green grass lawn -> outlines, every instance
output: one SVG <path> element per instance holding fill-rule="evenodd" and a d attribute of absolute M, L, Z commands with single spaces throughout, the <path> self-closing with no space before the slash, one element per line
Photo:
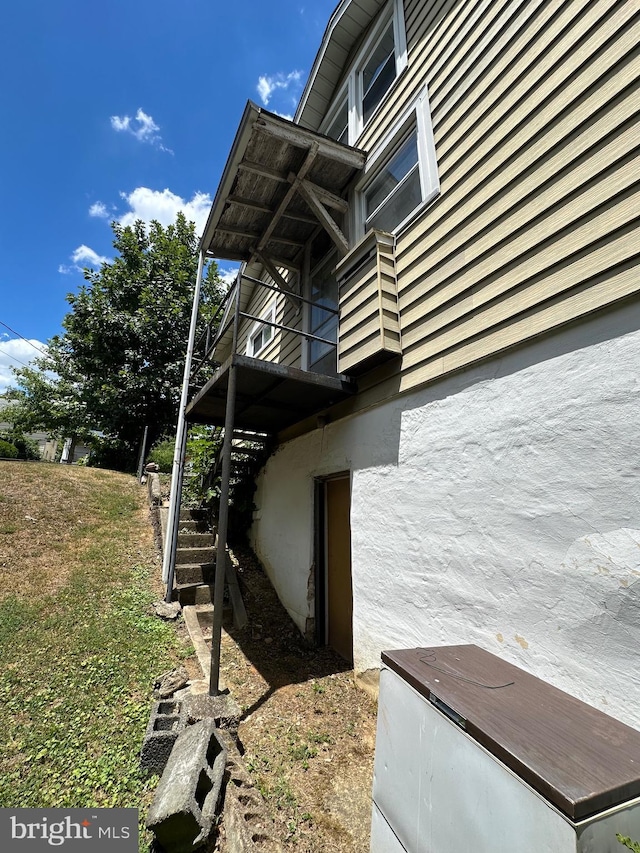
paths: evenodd
<path fill-rule="evenodd" d="M 139 807 L 143 819 L 156 780 L 144 781 L 138 773 L 138 755 L 151 710 L 153 680 L 188 654 L 173 627 L 158 620 L 150 611 L 150 603 L 159 597 L 158 568 L 142 490 L 133 478 L 109 472 L 58 465 L 0 463 L 0 707 L 3 713 L 3 736 L 0 742 L 0 807 Z M 145 832 L 141 830 L 141 848 L 149 843 Z"/>

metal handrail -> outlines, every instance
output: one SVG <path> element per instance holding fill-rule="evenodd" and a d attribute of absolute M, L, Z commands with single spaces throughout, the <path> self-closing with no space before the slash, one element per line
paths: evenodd
<path fill-rule="evenodd" d="M 335 315 L 339 315 L 339 310 L 320 305 L 317 303 L 303 297 L 292 291 L 285 291 L 279 287 L 243 274 L 242 278 L 252 282 L 267 289 L 275 291 L 297 300 L 302 303 L 316 307 Z"/>
<path fill-rule="evenodd" d="M 299 336 L 305 339 L 325 344 L 337 348 L 337 342 L 279 323 L 244 312 L 238 310 L 233 312 L 225 326 L 219 327 L 212 343 L 210 344 L 210 334 L 212 326 L 220 314 L 226 311 L 229 300 L 235 296 L 239 302 L 241 278 L 251 282 L 258 286 L 290 297 L 302 303 L 323 311 L 330 315 L 339 316 L 339 310 L 325 306 L 294 293 L 286 291 L 279 287 L 245 274 L 239 274 L 234 283 L 229 289 L 223 298 L 196 345 L 199 349 L 204 338 L 205 344 L 205 351 L 193 369 L 191 375 L 191 381 L 195 378 L 206 363 L 210 361 L 210 356 L 219 341 L 235 323 L 239 322 L 240 317 L 269 326 L 273 328 Z"/>
<path fill-rule="evenodd" d="M 310 333 L 304 332 L 285 325 L 276 323 L 244 312 L 240 312 L 241 317 L 255 321 L 268 326 L 297 334 L 304 338 L 328 344 L 337 348 L 337 342 L 314 335 Z"/>

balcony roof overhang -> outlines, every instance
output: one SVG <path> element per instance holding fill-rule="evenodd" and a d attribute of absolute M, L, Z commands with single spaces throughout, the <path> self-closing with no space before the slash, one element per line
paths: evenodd
<path fill-rule="evenodd" d="M 210 257 L 246 262 L 257 259 L 271 275 L 276 268 L 298 270 L 303 248 L 320 224 L 326 229 L 344 255 L 348 248 L 337 221 L 336 210 L 341 216 L 348 209 L 343 194 L 355 175 L 364 168 L 366 153 L 305 128 L 248 102 L 235 137 L 201 240 L 201 250 Z"/>
<path fill-rule="evenodd" d="M 190 422 L 224 426 L 230 368 L 233 364 L 236 374 L 236 398 L 234 424 L 235 428 L 273 434 L 322 411 L 354 394 L 356 390 L 355 385 L 343 378 L 327 376 L 272 362 L 265 361 L 235 353 L 224 364 L 219 367 L 214 375 L 194 396 L 186 407 L 186 419 Z"/>

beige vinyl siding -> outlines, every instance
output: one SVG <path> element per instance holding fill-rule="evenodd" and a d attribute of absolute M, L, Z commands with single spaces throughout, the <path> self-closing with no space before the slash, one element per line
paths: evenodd
<path fill-rule="evenodd" d="M 454 4 L 411 0 L 404 5 L 409 64 L 357 144 L 373 152 L 398 117 L 427 84 L 429 94 L 442 194 L 397 237 L 396 262 L 403 355 L 400 390 L 407 390 L 597 310 L 640 291 L 640 170 L 639 85 L 640 1 L 578 0 L 478 0 Z"/>
<path fill-rule="evenodd" d="M 338 265 L 340 319 L 338 345 L 338 372 L 357 373 L 362 371 L 367 363 L 378 363 L 401 353 L 397 290 L 392 236 L 381 232 L 370 232 L 368 242 L 371 246 L 371 255 L 362 262 L 356 262 L 355 273 L 351 273 L 348 268 Z"/>
<path fill-rule="evenodd" d="M 276 358 L 269 356 L 269 360 L 273 360 L 288 366 L 301 368 L 302 340 L 301 335 L 296 335 L 290 332 L 278 332 L 281 339 L 279 351 Z M 288 327 L 298 329 L 302 329 L 302 310 L 296 311 L 293 301 L 284 299 L 279 305 L 280 311 L 277 312 L 277 321 Z"/>
<path fill-rule="evenodd" d="M 249 301 L 246 313 L 259 318 L 276 300 L 275 322 L 293 328 L 301 328 L 302 312 L 296 312 L 294 300 L 290 300 L 282 294 L 256 286 Z M 301 337 L 293 333 L 274 329 L 274 335 L 265 348 L 259 355 L 260 359 L 297 367 L 301 367 Z M 255 325 L 255 321 L 241 317 L 238 338 L 238 353 L 246 354 L 248 338 Z M 267 282 L 272 284 L 271 279 Z"/>

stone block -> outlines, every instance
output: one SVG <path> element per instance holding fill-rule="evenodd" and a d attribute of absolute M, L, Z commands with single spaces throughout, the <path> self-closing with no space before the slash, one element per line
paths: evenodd
<path fill-rule="evenodd" d="M 150 505 L 155 506 L 160 505 L 162 501 L 160 480 L 157 473 L 150 472 L 148 475 L 147 485 L 148 495 Z"/>
<path fill-rule="evenodd" d="M 179 734 L 161 778 L 145 824 L 154 834 L 159 845 L 168 853 L 188 853 L 205 843 L 214 824 L 223 781 L 227 754 L 226 748 L 218 737 L 214 720 L 204 719 L 186 728 Z"/>
<path fill-rule="evenodd" d="M 185 727 L 187 718 L 181 702 L 168 700 L 164 700 L 154 703 L 140 753 L 140 770 L 144 775 L 162 774 L 179 734 Z"/>
<path fill-rule="evenodd" d="M 203 719 L 212 718 L 219 729 L 226 729 L 235 737 L 237 733 L 242 711 L 237 702 L 228 694 L 222 694 L 215 696 L 200 694 L 193 694 L 186 697 L 183 704 L 183 711 L 187 725 Z"/>

